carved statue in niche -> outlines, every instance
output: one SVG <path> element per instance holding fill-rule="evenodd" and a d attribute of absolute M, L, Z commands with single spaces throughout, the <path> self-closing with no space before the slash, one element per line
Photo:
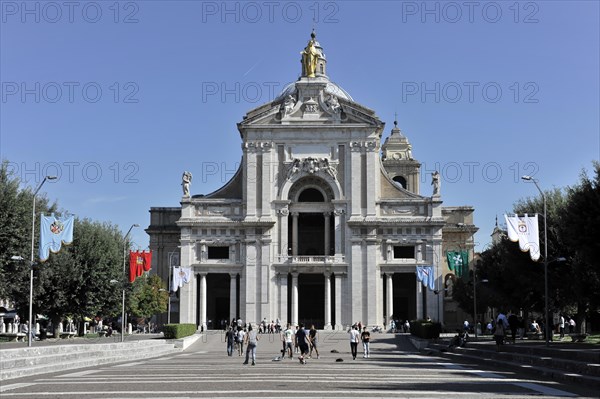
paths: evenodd
<path fill-rule="evenodd" d="M 181 182 L 184 197 L 189 197 L 190 195 L 190 191 L 189 189 L 191 184 L 192 178 L 192 173 L 188 171 L 184 171 L 183 175 L 182 176 L 182 184 Z"/>
<path fill-rule="evenodd" d="M 453 293 L 453 288 L 455 280 L 455 275 L 450 273 L 446 275 L 445 280 L 445 288 L 444 295 L 447 297 L 452 297 Z"/>

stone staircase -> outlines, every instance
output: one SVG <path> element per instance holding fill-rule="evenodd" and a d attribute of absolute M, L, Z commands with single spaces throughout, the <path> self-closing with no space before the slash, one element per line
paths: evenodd
<path fill-rule="evenodd" d="M 493 364 L 517 372 L 527 372 L 542 375 L 549 379 L 579 383 L 600 388 L 600 348 L 592 350 L 574 345 L 562 345 L 553 343 L 549 349 L 542 344 L 530 345 L 517 342 L 516 344 L 503 345 L 498 353 L 495 344 L 491 342 L 468 342 L 466 347 L 448 348 L 448 342 L 429 343 L 425 351 L 432 351 L 441 356 L 458 361 L 465 361 L 473 363 Z"/>
<path fill-rule="evenodd" d="M 181 352 L 183 348 L 174 341 L 161 339 L 153 339 L 120 343 L 96 344 L 73 344 L 32 347 L 13 349 L 5 349 L 0 351 L 0 381 L 35 375 L 94 366 L 112 363 L 151 358 Z"/>

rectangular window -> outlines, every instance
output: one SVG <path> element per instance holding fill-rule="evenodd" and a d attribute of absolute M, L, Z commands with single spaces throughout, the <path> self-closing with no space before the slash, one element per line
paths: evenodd
<path fill-rule="evenodd" d="M 413 246 L 394 246 L 394 258 L 397 259 L 414 259 L 415 257 L 415 247 Z"/>
<path fill-rule="evenodd" d="M 208 259 L 229 259 L 229 247 L 227 246 L 209 246 L 208 249 Z"/>

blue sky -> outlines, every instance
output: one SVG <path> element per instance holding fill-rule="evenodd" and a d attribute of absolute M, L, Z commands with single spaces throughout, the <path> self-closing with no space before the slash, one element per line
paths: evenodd
<path fill-rule="evenodd" d="M 183 170 L 193 172 L 192 194 L 209 193 L 224 184 L 234 173 L 242 154 L 236 125 L 247 111 L 272 99 L 286 84 L 296 80 L 300 72 L 300 54 L 314 25 L 327 57 L 329 77 L 349 92 L 356 101 L 376 111 L 385 124 L 387 137 L 397 111 L 399 126 L 413 144 L 413 156 L 422 162 L 421 194 L 431 195 L 430 172 L 441 170 L 444 206 L 473 205 L 479 232 L 476 237 L 479 249 L 488 245 L 495 216 L 510 210 L 517 199 L 538 194 L 534 186 L 519 179 L 522 174 L 534 174 L 544 189 L 575 184 L 582 168 L 591 168 L 591 162 L 600 158 L 599 3 L 595 1 L 465 2 L 291 1 L 287 2 L 113 1 L 79 2 L 1 1 L 0 50 L 0 155 L 27 184 L 33 186 L 47 174 L 59 174 L 59 179 L 43 186 L 47 196 L 75 215 L 115 223 L 125 232 L 133 222 L 141 225 L 132 234 L 136 246 L 146 249 L 149 239 L 142 229 L 148 226 L 150 206 L 179 206 Z"/>

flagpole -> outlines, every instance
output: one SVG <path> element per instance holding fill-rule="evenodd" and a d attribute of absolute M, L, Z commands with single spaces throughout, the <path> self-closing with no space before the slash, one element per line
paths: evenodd
<path fill-rule="evenodd" d="M 134 224 L 133 223 L 124 237 L 124 246 L 123 269 L 123 278 L 126 279 L 126 262 L 128 237 L 134 227 L 139 227 L 139 224 Z M 121 337 L 121 342 L 124 342 L 125 326 L 125 279 L 123 283 L 122 294 L 122 304 Z"/>
<path fill-rule="evenodd" d="M 30 281 L 29 304 L 29 308 L 28 331 L 29 336 L 28 339 L 28 347 L 32 347 L 32 336 L 33 298 L 33 282 L 34 248 L 35 226 L 35 216 L 36 196 L 39 191 L 43 185 L 47 180 L 54 180 L 58 178 L 55 176 L 45 176 L 43 180 L 36 189 L 33 194 L 32 219 L 31 247 L 30 270 Z"/>

